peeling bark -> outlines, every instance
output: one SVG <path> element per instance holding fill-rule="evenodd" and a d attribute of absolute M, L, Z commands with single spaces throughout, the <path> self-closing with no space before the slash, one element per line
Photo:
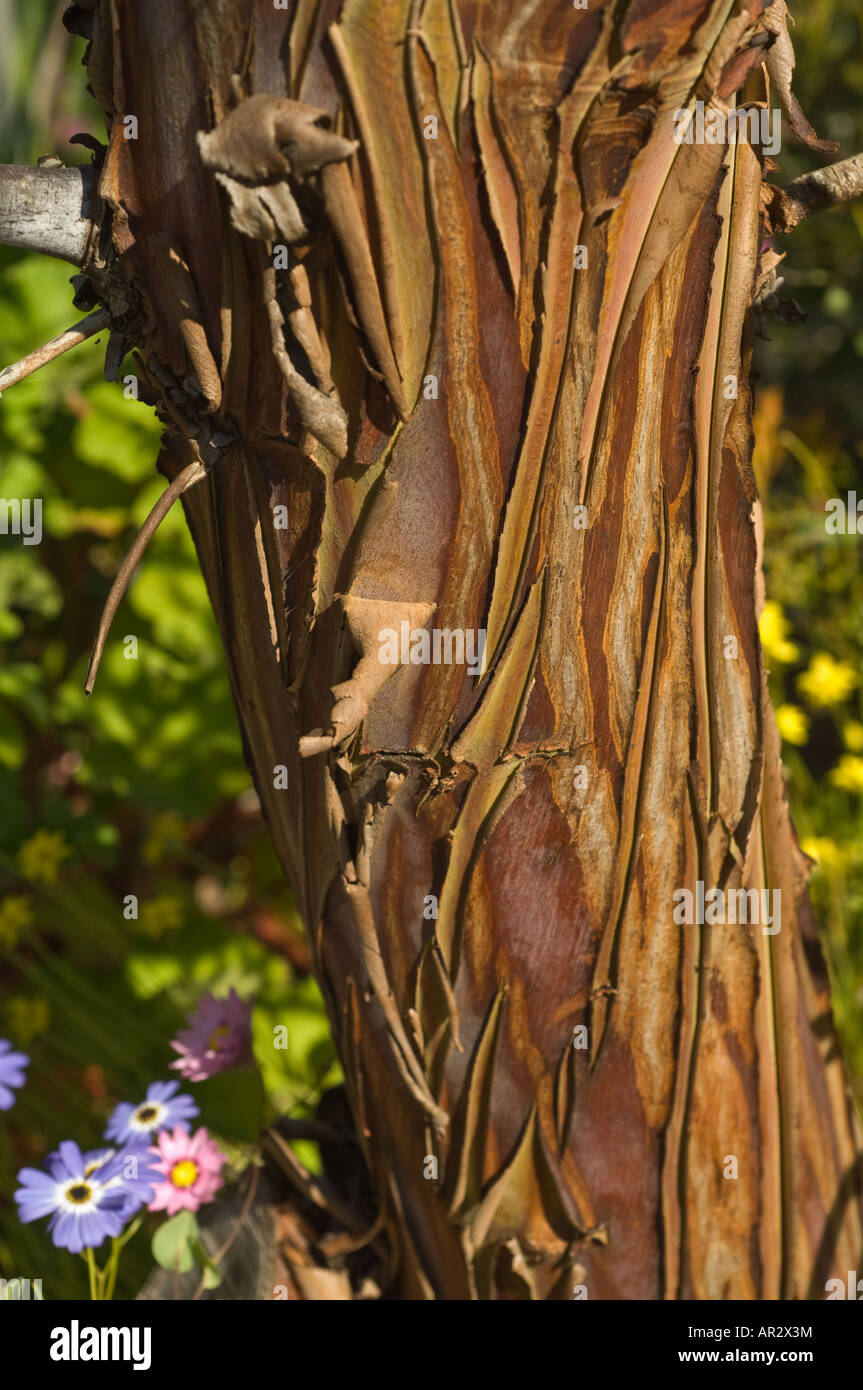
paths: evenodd
<path fill-rule="evenodd" d="M 201 431 L 224 428 L 235 442 L 184 503 L 222 634 L 236 706 L 270 830 L 305 918 L 378 1208 L 376 1238 L 389 1252 L 375 1279 L 403 1298 L 560 1299 L 584 1284 L 592 1299 L 816 1298 L 828 1277 L 858 1266 L 861 1247 L 860 1140 L 830 1022 L 827 980 L 806 896 L 807 865 L 790 824 L 758 633 L 757 497 L 751 472 L 750 306 L 761 272 L 763 165 L 753 146 L 675 144 L 672 118 L 679 107 L 768 103 L 765 60 L 800 138 L 817 141 L 790 93 L 792 59 L 780 0 L 638 0 L 592 5 L 454 0 L 298 0 L 289 11 L 231 0 L 100 0 L 93 8 L 88 73 L 110 124 L 100 183 L 112 258 L 138 302 L 138 344 L 168 425 L 159 467 L 171 479 L 190 464 Z M 375 634 L 409 628 L 487 632 L 480 674 L 454 662 L 375 668 Z M 706 888 L 781 890 L 781 927 L 675 924 L 673 892 Z M 292 154 L 294 102 L 324 113 L 330 164 Z M 289 767 L 289 791 L 273 786 L 279 764 Z M 138 117 L 138 140 L 124 136 L 125 114 Z"/>

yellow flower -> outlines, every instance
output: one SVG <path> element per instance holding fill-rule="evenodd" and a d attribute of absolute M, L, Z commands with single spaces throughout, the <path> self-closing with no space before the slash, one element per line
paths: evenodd
<path fill-rule="evenodd" d="M 183 923 L 183 902 L 178 896 L 162 895 L 141 904 L 140 931 L 153 939 L 157 939 L 166 932 L 178 929 Z"/>
<path fill-rule="evenodd" d="M 850 721 L 843 726 L 842 733 L 847 748 L 853 752 L 863 752 L 863 724 L 857 721 Z"/>
<path fill-rule="evenodd" d="M 32 882 L 52 885 L 57 882 L 61 863 L 70 855 L 71 851 L 61 831 L 39 830 L 19 848 L 18 859 L 19 868 L 23 876 Z"/>
<path fill-rule="evenodd" d="M 770 600 L 765 603 L 759 622 L 759 628 L 763 650 L 768 660 L 780 664 L 789 664 L 796 660 L 799 654 L 798 646 L 787 639 L 791 626 L 783 613 L 781 605 L 775 601 Z"/>
<path fill-rule="evenodd" d="M 829 653 L 821 651 L 814 654 L 807 670 L 798 677 L 797 682 L 799 688 L 812 706 L 818 708 L 832 705 L 842 702 L 860 682 L 857 673 L 849 662 L 836 661 Z"/>
<path fill-rule="evenodd" d="M 22 996 L 11 997 L 7 1002 L 5 1010 L 9 1025 L 9 1030 L 20 1044 L 26 1046 L 36 1037 L 46 1032 L 50 1023 L 50 1009 L 47 999 L 42 996 Z"/>
<path fill-rule="evenodd" d="M 811 837 L 801 840 L 801 848 L 809 857 L 816 861 L 817 867 L 825 870 L 834 872 L 840 870 L 844 864 L 844 852 L 835 842 L 825 837 Z"/>
<path fill-rule="evenodd" d="M 783 740 L 795 746 L 804 746 L 808 740 L 810 720 L 808 716 L 800 707 L 786 703 L 779 706 L 776 711 L 776 719 L 780 734 Z"/>
<path fill-rule="evenodd" d="M 23 895 L 7 895 L 0 903 L 0 943 L 12 949 L 16 946 L 22 932 L 33 923 L 33 909 L 31 900 Z"/>
<path fill-rule="evenodd" d="M 839 764 L 830 772 L 830 779 L 833 784 L 843 789 L 854 793 L 863 794 L 863 757 L 845 753 L 840 759 Z"/>

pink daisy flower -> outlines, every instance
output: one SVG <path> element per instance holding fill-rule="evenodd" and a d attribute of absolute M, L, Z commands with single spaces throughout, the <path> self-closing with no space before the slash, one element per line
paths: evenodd
<path fill-rule="evenodd" d="M 203 996 L 195 1013 L 186 1015 L 190 1028 L 180 1032 L 177 1039 L 171 1042 L 171 1047 L 180 1054 L 180 1060 L 170 1064 L 171 1068 L 179 1070 L 184 1077 L 192 1082 L 202 1081 L 220 1072 L 247 1060 L 251 1054 L 251 1005 L 244 1003 L 232 988 L 227 999 L 220 999 L 210 994 Z"/>
<path fill-rule="evenodd" d="M 173 1131 L 163 1130 L 156 1137 L 156 1147 L 150 1151 L 153 1158 L 150 1181 L 155 1190 L 155 1194 L 147 1209 L 151 1211 L 165 1210 L 169 1217 L 184 1209 L 195 1211 L 202 1205 L 211 1201 L 223 1183 L 221 1172 L 226 1158 L 202 1126 L 192 1136 L 178 1126 Z M 162 1182 L 155 1179 L 157 1172 L 163 1175 Z"/>

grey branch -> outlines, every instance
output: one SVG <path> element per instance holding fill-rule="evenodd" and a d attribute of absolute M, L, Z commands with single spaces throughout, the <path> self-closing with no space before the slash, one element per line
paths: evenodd
<path fill-rule="evenodd" d="M 89 165 L 67 167 L 0 166 L 0 243 L 54 256 L 80 267 L 84 262 L 98 219 L 97 170 Z"/>
<path fill-rule="evenodd" d="M 793 181 L 784 188 L 771 187 L 772 196 L 770 208 L 771 222 L 776 233 L 787 233 L 812 213 L 847 202 L 863 193 L 863 154 L 858 154 L 832 165 L 815 170 Z"/>
<path fill-rule="evenodd" d="M 109 316 L 105 309 L 100 308 L 75 325 L 33 351 L 23 358 L 0 371 L 0 393 L 34 373 L 46 364 L 107 327 L 109 322 Z"/>

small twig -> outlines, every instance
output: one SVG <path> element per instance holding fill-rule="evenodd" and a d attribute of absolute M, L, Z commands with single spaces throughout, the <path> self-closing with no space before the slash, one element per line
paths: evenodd
<path fill-rule="evenodd" d="M 837 206 L 863 194 L 863 154 L 858 154 L 835 164 L 815 170 L 793 181 L 782 189 L 771 185 L 770 216 L 774 232 L 787 233 L 812 213 Z"/>
<path fill-rule="evenodd" d="M 316 1142 L 345 1143 L 355 1142 L 351 1136 L 330 1127 L 313 1118 L 301 1118 L 279 1117 L 279 1131 L 286 1137 L 309 1140 Z"/>
<path fill-rule="evenodd" d="M 54 338 L 19 361 L 0 371 L 0 393 L 37 371 L 43 366 L 108 326 L 108 314 L 104 308 L 100 308 L 77 324 Z"/>
<path fill-rule="evenodd" d="M 256 1164 L 251 1175 L 247 1193 L 244 1199 L 242 1208 L 235 1224 L 226 1240 L 216 1253 L 211 1257 L 213 1264 L 218 1265 L 232 1246 L 250 1210 L 258 1185 L 261 1169 Z M 204 1292 L 206 1275 L 204 1273 L 192 1301 L 197 1301 Z"/>
<path fill-rule="evenodd" d="M 160 496 L 139 531 L 114 580 L 102 613 L 84 687 L 85 695 L 90 695 L 94 685 L 105 643 L 115 614 L 133 574 L 148 543 L 179 496 L 206 476 L 207 470 L 203 463 L 196 460 L 181 471 Z"/>
<path fill-rule="evenodd" d="M 340 1222 L 350 1231 L 357 1235 L 365 1233 L 363 1225 L 346 1204 L 342 1202 L 326 1181 L 317 1178 L 307 1170 L 287 1143 L 277 1131 L 271 1128 L 263 1135 L 263 1146 L 305 1198 Z"/>

